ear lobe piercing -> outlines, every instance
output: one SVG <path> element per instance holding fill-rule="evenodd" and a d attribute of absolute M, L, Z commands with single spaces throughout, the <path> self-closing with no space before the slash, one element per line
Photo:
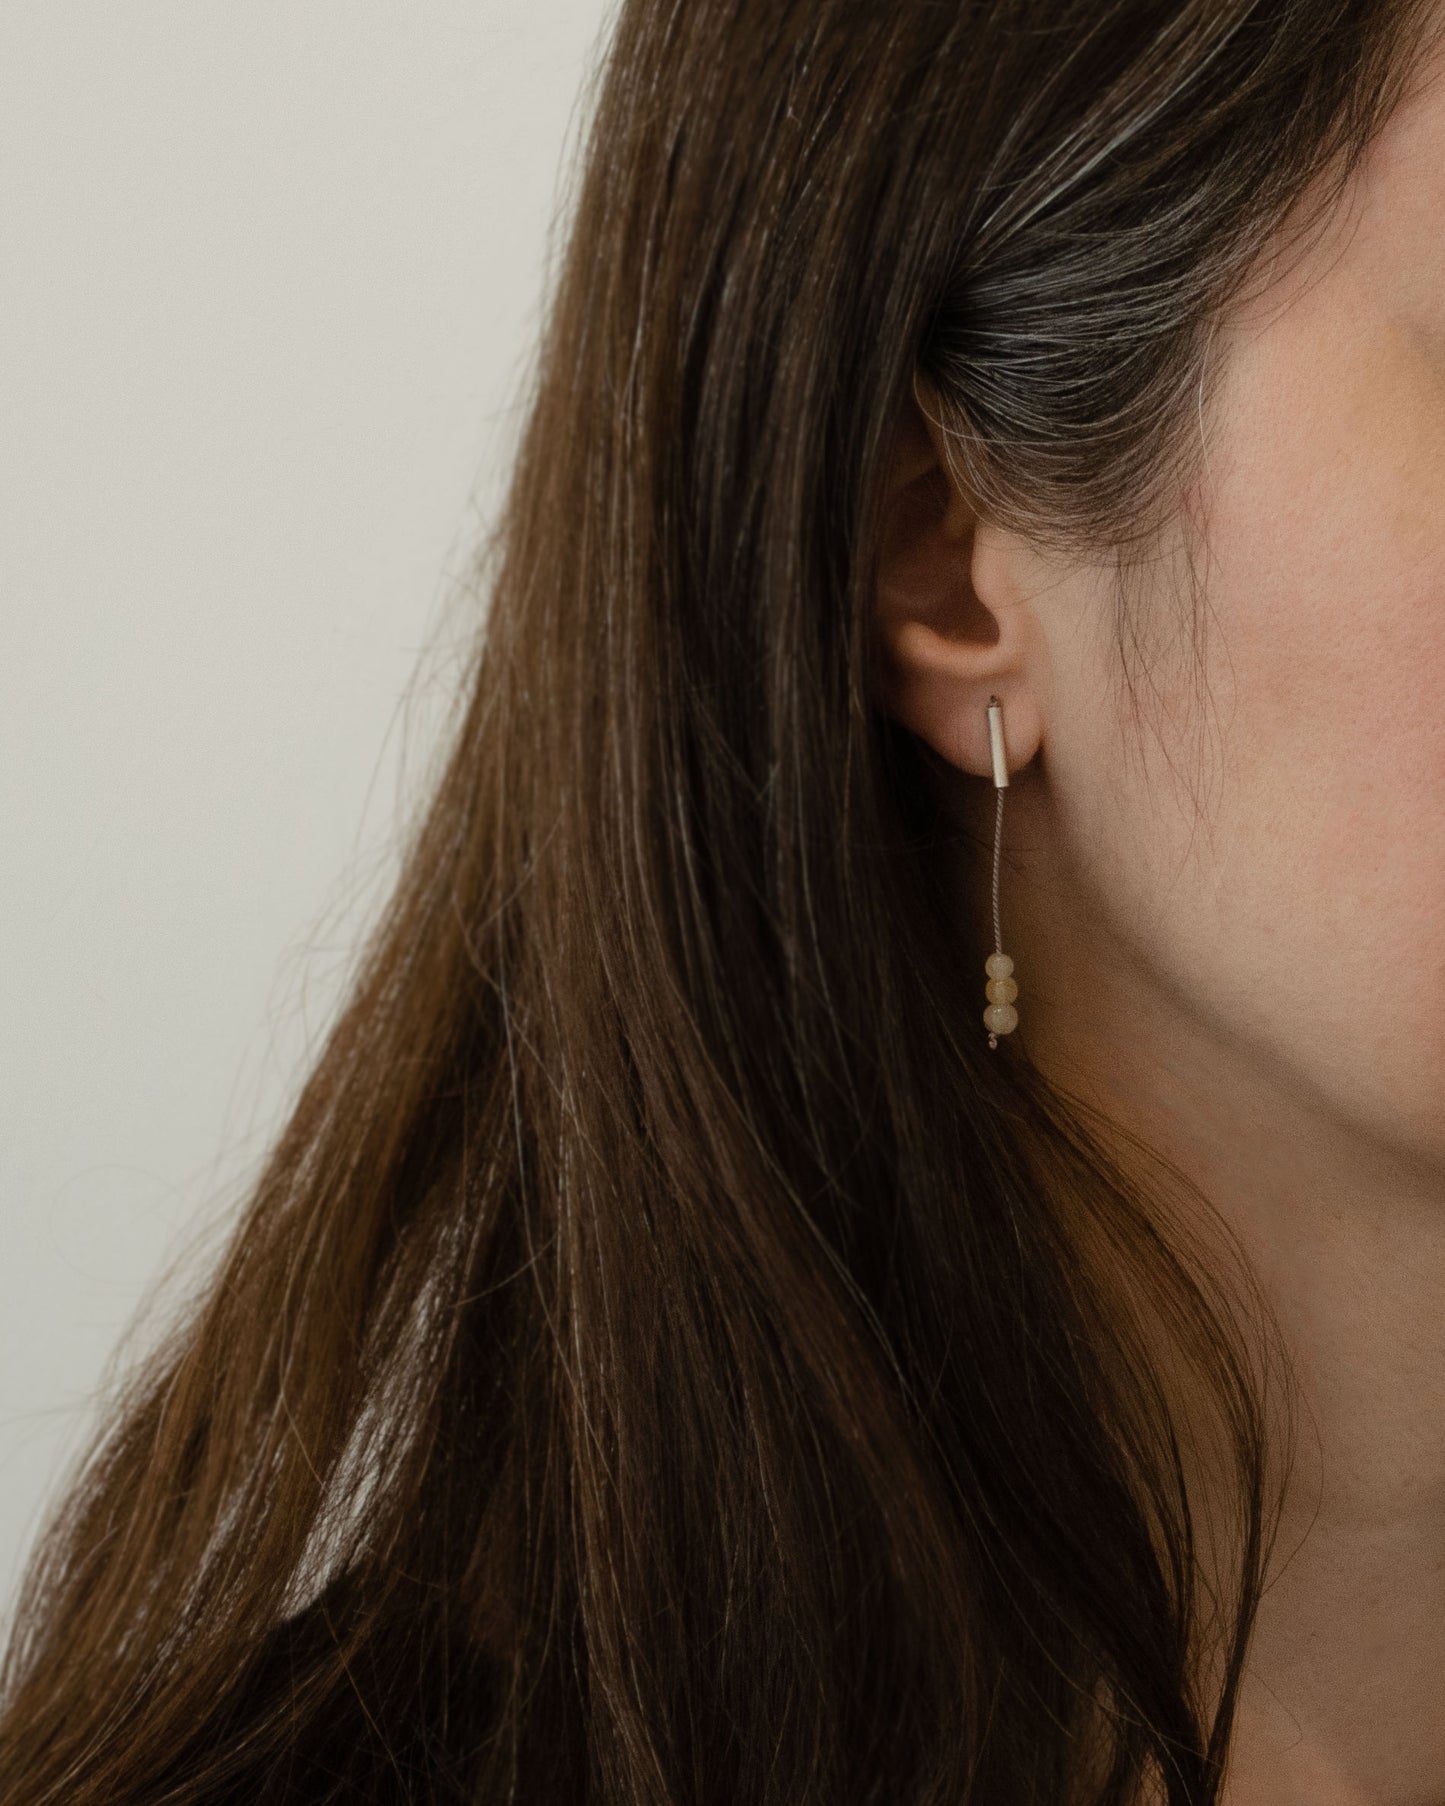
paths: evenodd
<path fill-rule="evenodd" d="M 988 1006 L 983 1013 L 983 1023 L 989 1031 L 988 1046 L 996 1049 L 998 1035 L 1012 1033 L 1019 1021 L 1014 1001 L 1018 994 L 1018 985 L 1013 977 L 1014 961 L 1002 950 L 999 911 L 999 881 L 1004 792 L 1009 783 L 1003 735 L 1001 706 L 994 694 L 987 709 L 994 780 L 997 796 L 993 855 L 992 900 L 995 949 L 986 961 Z"/>

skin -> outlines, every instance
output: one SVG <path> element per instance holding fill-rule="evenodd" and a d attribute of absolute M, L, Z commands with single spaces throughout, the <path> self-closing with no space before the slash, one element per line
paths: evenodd
<path fill-rule="evenodd" d="M 1445 1798 L 1445 652 L 1445 75 L 1431 74 L 1396 112 L 1322 238 L 1223 322 L 1211 355 L 1225 361 L 1208 423 L 1208 474 L 1181 506 L 1207 525 L 1205 685 L 1193 668 L 1175 561 L 1164 557 L 1137 602 L 1150 649 L 1136 722 L 1119 681 L 1110 571 L 1057 557 L 976 517 L 951 476 L 927 391 L 899 430 L 878 599 L 885 705 L 956 768 L 959 810 L 990 848 L 994 802 L 985 707 L 1001 698 L 1011 774 L 1004 815 L 1003 947 L 1015 957 L 1020 1027 L 994 1058 L 1023 1056 L 1175 1160 L 1240 1236 L 1281 1326 L 1300 1388 L 1302 1434 L 1270 1585 L 1258 1619 L 1225 1799 L 1232 1806 L 1436 1806 Z M 960 921 L 987 922 L 988 856 L 960 874 Z M 977 938 L 980 1012 L 991 934 Z"/>

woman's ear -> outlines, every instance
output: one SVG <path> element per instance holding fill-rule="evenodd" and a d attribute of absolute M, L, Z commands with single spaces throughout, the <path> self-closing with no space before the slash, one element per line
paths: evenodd
<path fill-rule="evenodd" d="M 1015 771 L 1035 755 L 1041 738 L 1041 716 L 1029 682 L 1030 616 L 1018 579 L 1020 541 L 980 523 L 954 474 L 933 386 L 919 374 L 901 413 L 887 469 L 876 601 L 880 667 L 875 676 L 883 708 L 960 770 L 992 777 L 987 711 L 991 695 L 1001 701 L 1009 768 Z"/>

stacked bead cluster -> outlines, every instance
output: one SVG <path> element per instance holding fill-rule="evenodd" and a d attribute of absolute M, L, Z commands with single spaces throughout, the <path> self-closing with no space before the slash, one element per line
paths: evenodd
<path fill-rule="evenodd" d="M 997 1035 L 1011 1033 L 1017 1026 L 1019 1018 L 1014 1002 L 1018 994 L 1018 985 L 1013 977 L 1014 963 L 1010 956 L 1001 952 L 994 952 L 986 960 L 988 1006 L 983 1013 L 983 1023 L 989 1031 L 989 1047 L 997 1047 Z"/>

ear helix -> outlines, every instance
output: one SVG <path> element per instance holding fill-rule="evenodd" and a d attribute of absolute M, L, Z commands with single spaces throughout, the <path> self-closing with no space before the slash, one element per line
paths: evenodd
<path fill-rule="evenodd" d="M 989 1031 L 988 1046 L 996 1049 L 998 1036 L 1012 1032 L 1017 1026 L 1019 1018 L 1014 1004 L 1019 988 L 1013 976 L 1014 961 L 1002 950 L 999 911 L 999 881 L 1004 792 L 1009 783 L 1003 734 L 1001 705 L 995 694 L 991 696 L 987 712 L 994 780 L 997 792 L 992 879 L 992 902 L 995 949 L 986 960 L 988 1006 L 983 1013 L 983 1023 Z"/>

